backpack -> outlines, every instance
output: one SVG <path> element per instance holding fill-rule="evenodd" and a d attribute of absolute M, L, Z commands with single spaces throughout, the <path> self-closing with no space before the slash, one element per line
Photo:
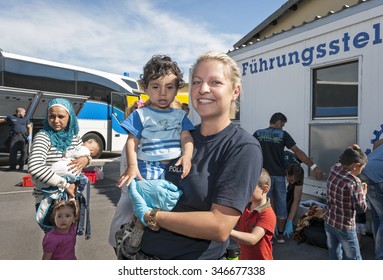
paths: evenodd
<path fill-rule="evenodd" d="M 326 243 L 327 238 L 326 233 L 324 227 L 323 212 L 323 208 L 316 204 L 312 203 L 309 209 L 305 214 L 301 216 L 298 222 L 293 234 L 293 239 L 299 240 L 299 243 L 304 242 L 308 244 L 318 246 L 323 248 L 327 248 L 327 241 Z"/>
<path fill-rule="evenodd" d="M 90 194 L 90 183 L 84 175 L 85 178 L 80 178 L 79 185 L 76 180 L 76 184 L 78 184 L 78 189 L 76 195 L 76 199 L 78 204 L 79 210 L 79 218 L 77 224 L 77 235 L 83 235 L 85 231 L 85 239 L 90 239 L 91 232 L 90 223 L 90 212 L 89 208 Z M 45 232 L 50 231 L 54 226 L 46 223 L 46 219 L 51 215 L 53 208 L 54 201 L 59 200 L 68 200 L 69 198 L 66 192 L 60 190 L 56 187 L 45 188 L 39 191 L 43 194 L 43 198 L 36 212 L 36 220 L 41 229 Z M 86 188 L 86 197 L 84 197 L 83 192 Z"/>
<path fill-rule="evenodd" d="M 315 218 L 311 220 L 310 225 L 302 230 L 302 234 L 304 241 L 308 244 L 324 248 L 327 248 L 327 238 L 326 233 L 324 227 L 324 220 L 321 218 Z"/>

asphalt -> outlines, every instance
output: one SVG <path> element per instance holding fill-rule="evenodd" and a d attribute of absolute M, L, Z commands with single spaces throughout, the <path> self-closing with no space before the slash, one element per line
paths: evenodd
<path fill-rule="evenodd" d="M 0 260 L 36 260 L 41 259 L 42 253 L 41 245 L 43 234 L 35 221 L 34 200 L 32 193 L 33 187 L 22 187 L 23 177 L 28 173 L 16 171 L 6 172 L 6 160 L 0 156 L 0 222 L 1 226 L 0 235 Z M 90 204 L 92 235 L 88 241 L 83 236 L 78 237 L 76 252 L 79 260 L 115 260 L 115 255 L 113 249 L 108 243 L 109 228 L 121 191 L 115 186 L 119 176 L 119 162 L 118 158 L 109 157 L 93 161 L 94 165 L 103 166 L 104 174 L 104 179 L 92 184 Z M 327 249 L 299 242 L 292 239 L 287 239 L 285 244 L 279 244 L 273 241 L 273 255 L 275 260 L 327 260 Z M 362 238 L 362 255 L 364 260 L 373 260 L 374 243 L 370 234 Z"/>

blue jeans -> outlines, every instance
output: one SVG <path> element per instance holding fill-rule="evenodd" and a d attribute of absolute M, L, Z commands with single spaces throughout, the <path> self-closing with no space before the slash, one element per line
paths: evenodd
<path fill-rule="evenodd" d="M 371 210 L 372 220 L 372 229 L 374 238 L 375 248 L 375 258 L 382 260 L 383 258 L 383 182 L 378 184 L 369 184 L 368 187 L 367 198 Z"/>
<path fill-rule="evenodd" d="M 271 187 L 269 192 L 268 193 L 268 197 L 270 197 L 274 206 L 277 218 L 284 219 L 287 217 L 286 195 L 286 187 L 285 176 L 270 176 L 271 180 Z"/>
<path fill-rule="evenodd" d="M 358 242 L 356 230 L 343 230 L 335 228 L 329 225 L 325 222 L 324 224 L 327 238 L 327 243 L 329 255 L 329 260 L 343 260 L 341 259 L 350 260 L 361 260 L 362 258 L 360 251 L 359 242 Z"/>

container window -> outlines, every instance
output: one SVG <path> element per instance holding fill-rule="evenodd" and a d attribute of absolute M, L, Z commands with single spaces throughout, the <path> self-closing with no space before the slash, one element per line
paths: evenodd
<path fill-rule="evenodd" d="M 358 114 L 358 61 L 346 63 L 315 69 L 313 71 L 313 119 L 328 118 L 357 118 Z"/>

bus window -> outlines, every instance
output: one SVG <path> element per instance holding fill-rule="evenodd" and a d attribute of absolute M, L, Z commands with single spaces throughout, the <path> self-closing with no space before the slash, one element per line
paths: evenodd
<path fill-rule="evenodd" d="M 122 78 L 123 83 L 124 82 L 133 89 L 139 89 L 138 84 L 136 81 L 132 80 L 130 80 Z"/>
<path fill-rule="evenodd" d="M 73 70 L 64 69 L 56 67 L 11 59 L 6 59 L 4 64 L 4 81 L 3 85 L 9 87 L 32 89 L 36 90 L 74 94 L 75 92 L 75 80 L 74 82 L 75 75 Z"/>
<path fill-rule="evenodd" d="M 121 92 L 127 92 L 121 87 L 115 83 L 102 77 L 94 76 L 96 75 L 80 72 L 78 72 L 77 83 L 77 94 L 90 96 L 91 99 L 104 101 L 105 102 L 111 102 L 107 98 L 112 91 Z"/>

